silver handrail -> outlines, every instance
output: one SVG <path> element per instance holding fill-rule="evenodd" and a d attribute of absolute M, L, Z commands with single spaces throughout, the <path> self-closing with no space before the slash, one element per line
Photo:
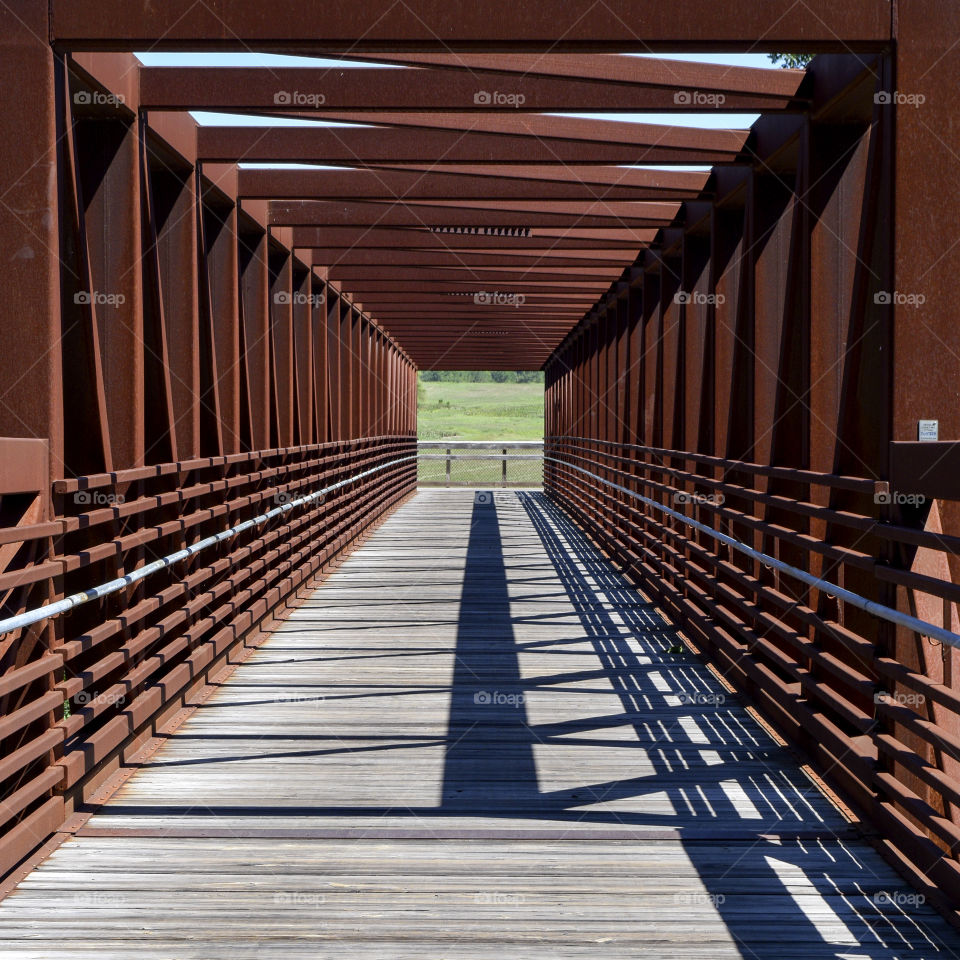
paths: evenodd
<path fill-rule="evenodd" d="M 445 461 L 445 481 L 447 486 L 455 486 L 476 485 L 467 481 L 452 482 L 452 463 L 456 461 L 496 461 L 502 464 L 499 483 L 505 487 L 508 483 L 507 463 L 514 461 L 531 461 L 542 463 L 544 441 L 487 441 L 443 440 L 441 441 L 418 441 L 418 459 L 422 461 Z M 424 479 L 420 482 L 427 484 L 444 482 L 435 480 Z M 473 452 L 497 449 L 498 453 Z M 515 449 L 532 452 L 507 453 Z M 442 453 L 424 452 L 430 450 L 442 450 Z M 467 452 L 453 452 L 461 449 Z"/>
<path fill-rule="evenodd" d="M 388 467 L 416 459 L 416 455 L 408 455 L 372 468 L 279 506 L 217 534 L 207 537 L 188 547 L 167 555 L 128 574 L 92 588 L 0 621 L 0 635 L 58 616 L 87 602 L 113 594 L 155 573 L 249 529 L 259 526 L 279 515 L 323 497 L 327 494 Z"/>
<path fill-rule="evenodd" d="M 951 646 L 960 647 L 960 635 L 929 622 L 917 618 L 863 597 L 829 581 L 823 580 L 753 548 L 717 530 L 665 505 L 576 465 L 551 456 L 545 456 L 545 462 L 552 462 L 584 474 L 656 509 L 748 556 L 768 566 L 778 570 L 870 614 Z"/>

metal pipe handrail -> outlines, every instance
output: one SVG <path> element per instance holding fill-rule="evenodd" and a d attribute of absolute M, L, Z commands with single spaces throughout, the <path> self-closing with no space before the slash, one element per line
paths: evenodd
<path fill-rule="evenodd" d="M 418 441 L 418 448 L 449 448 L 486 449 L 518 448 L 537 449 L 542 449 L 545 441 L 474 441 L 452 440 L 437 440 L 435 441 Z"/>
<path fill-rule="evenodd" d="M 687 515 L 578 466 L 551 456 L 545 456 L 544 460 L 578 471 L 658 510 L 748 556 L 771 568 L 776 569 L 872 615 L 903 627 L 924 636 L 939 640 L 943 644 L 960 648 L 960 635 L 936 625 L 863 597 L 829 581 L 824 580 L 757 550 L 714 528 L 695 520 Z"/>
<path fill-rule="evenodd" d="M 540 471 L 543 460 L 544 441 L 515 441 L 505 440 L 471 441 L 439 440 L 435 441 L 418 441 L 418 462 L 433 461 L 445 461 L 445 482 L 447 487 L 454 486 L 475 485 L 464 481 L 453 481 L 453 463 L 464 461 L 492 461 L 501 463 L 500 481 L 488 481 L 499 484 L 504 487 L 508 485 L 508 462 L 527 461 L 537 463 L 536 471 Z M 423 484 L 437 483 L 435 480 L 422 479 Z M 486 450 L 497 450 L 496 454 L 480 452 Z M 428 450 L 444 451 L 435 453 L 424 452 Z M 507 452 L 515 450 L 533 452 Z"/>
<path fill-rule="evenodd" d="M 440 454 L 418 454 L 418 460 L 489 460 L 502 461 L 503 459 L 512 460 L 522 460 L 541 461 L 543 456 L 535 454 L 474 454 L 470 453 L 458 454 Z"/>
<path fill-rule="evenodd" d="M 388 467 L 416 459 L 416 454 L 411 454 L 377 466 L 279 506 L 219 533 L 205 538 L 192 545 L 165 556 L 123 576 L 100 585 L 71 595 L 61 600 L 0 620 L 0 635 L 61 615 L 87 602 L 113 594 L 155 573 L 249 529 L 262 525 L 271 519 L 295 508 L 314 501 L 332 492 Z"/>

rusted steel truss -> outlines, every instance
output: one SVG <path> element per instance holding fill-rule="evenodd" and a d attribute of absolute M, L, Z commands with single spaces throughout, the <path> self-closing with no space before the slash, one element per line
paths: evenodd
<path fill-rule="evenodd" d="M 415 486 L 416 368 L 546 369 L 546 488 L 670 611 L 685 631 L 881 830 L 885 851 L 944 903 L 959 903 L 960 697 L 953 680 L 956 655 L 766 567 L 612 487 L 612 483 L 673 506 L 755 549 L 858 593 L 956 631 L 960 542 L 957 475 L 960 246 L 955 240 L 957 8 L 951 0 L 605 2 L 585 15 L 567 0 L 514 5 L 492 17 L 483 6 L 412 0 L 384 11 L 382 4 L 249 3 L 12 0 L 0 9 L 0 205 L 0 319 L 0 612 L 4 617 L 127 573 L 302 492 L 365 473 L 333 494 L 59 619 L 0 636 L 0 871 L 31 853 L 222 665 L 242 652 L 283 602 Z M 364 67 L 145 68 L 135 49 L 267 51 L 343 57 Z M 677 49 L 819 53 L 807 71 L 762 71 L 621 55 Z M 582 114 L 757 111 L 749 132 L 584 118 Z M 259 125 L 199 126 L 191 109 L 260 116 Z"/>

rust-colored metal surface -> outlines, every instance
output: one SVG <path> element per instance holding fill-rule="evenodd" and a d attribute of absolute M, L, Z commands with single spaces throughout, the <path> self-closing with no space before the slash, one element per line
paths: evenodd
<path fill-rule="evenodd" d="M 960 244 L 954 242 L 958 7 L 949 0 L 650 4 L 611 2 L 583 11 L 553 0 L 501 9 L 419 0 L 397 5 L 222 2 L 13 1 L 0 8 L 0 204 L 0 322 L 0 615 L 9 616 L 127 574 L 285 498 L 385 463 L 414 449 L 417 369 L 546 370 L 547 490 L 647 587 L 717 664 L 876 826 L 886 853 L 946 905 L 960 903 L 960 696 L 954 684 L 957 654 L 726 547 L 714 536 L 644 506 L 611 483 L 681 509 L 768 557 L 954 632 L 960 623 L 960 511 L 956 472 Z M 0 870 L 28 858 L 279 602 L 412 488 L 410 464 L 374 472 L 306 510 L 243 534 L 66 616 L 0 636 Z M 147 67 L 131 54 L 134 49 L 282 52 L 345 58 L 335 66 Z M 769 71 L 624 54 L 708 50 L 819 53 L 807 70 Z M 759 112 L 750 131 L 616 121 L 595 114 Z M 243 112 L 255 125 L 198 125 L 190 110 Z"/>
<path fill-rule="evenodd" d="M 190 0 L 171 0 L 161 9 L 144 0 L 54 0 L 49 34 L 56 45 L 71 48 L 157 49 L 298 50 L 315 53 L 387 50 L 420 50 L 438 52 L 457 50 L 527 50 L 540 52 L 605 50 L 622 51 L 675 50 L 847 51 L 851 45 L 885 46 L 891 33 L 889 0 L 853 0 L 839 7 L 828 0 L 810 0 L 802 7 L 790 0 L 769 0 L 723 8 L 711 0 L 684 0 L 678 4 L 637 6 L 630 0 L 612 0 L 589 11 L 560 0 L 546 0 L 534 6 L 470 6 L 435 0 L 413 0 L 385 10 L 379 3 L 355 3 L 326 11 L 303 2 L 266 10 L 248 0 L 227 0 L 212 7 L 198 6 Z"/>
<path fill-rule="evenodd" d="M 471 113 L 443 125 L 444 113 L 430 126 L 399 120 L 384 129 L 357 126 L 348 128 L 259 127 L 199 127 L 196 146 L 201 160 L 213 162 L 352 164 L 359 158 L 369 163 L 418 163 L 442 156 L 447 163 L 564 165 L 595 163 L 599 165 L 662 164 L 694 165 L 720 163 L 733 160 L 743 145 L 746 134 L 738 131 L 707 131 L 692 133 L 685 129 L 645 124 L 637 131 L 635 125 L 613 121 L 574 121 L 565 132 L 562 123 L 532 123 L 523 114 L 493 122 L 486 117 L 476 121 Z M 425 114 L 419 120 L 434 119 L 437 115 Z"/>
<path fill-rule="evenodd" d="M 622 201 L 675 200 L 696 199 L 709 176 L 702 172 L 635 169 L 616 167 L 567 165 L 548 168 L 522 165 L 455 165 L 439 163 L 420 168 L 370 165 L 370 169 L 240 169 L 237 188 L 239 196 L 266 199 L 376 200 L 409 203 L 428 200 L 477 200 L 491 202 L 497 200 L 568 200 L 602 204 Z"/>
<path fill-rule="evenodd" d="M 147 68 L 139 72 L 139 101 L 144 108 L 167 110 L 208 109 L 232 112 L 276 112 L 295 105 L 276 102 L 276 91 L 310 90 L 321 85 L 323 97 L 305 98 L 295 108 L 304 115 L 320 115 L 339 110 L 460 111 L 489 112 L 489 103 L 474 98 L 478 90 L 495 90 L 507 84 L 512 94 L 511 107 L 524 112 L 591 111 L 602 101 L 604 112 L 673 111 L 693 87 L 704 103 L 724 113 L 803 108 L 805 101 L 798 93 L 803 71 L 774 71 L 751 68 L 714 67 L 712 73 L 698 65 L 650 59 L 634 62 L 616 56 L 510 55 L 461 55 L 456 59 L 441 55 L 377 56 L 378 62 L 416 66 L 422 69 L 377 68 L 365 65 L 360 69 L 273 68 L 269 71 L 245 67 Z"/>

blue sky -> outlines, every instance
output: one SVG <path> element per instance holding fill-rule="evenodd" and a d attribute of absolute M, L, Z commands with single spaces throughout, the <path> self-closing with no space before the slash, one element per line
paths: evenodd
<path fill-rule="evenodd" d="M 228 53 L 206 52 L 192 53 L 170 52 L 142 52 L 135 55 L 146 65 L 153 66 L 309 66 L 324 68 L 347 66 L 361 69 L 365 66 L 385 66 L 372 61 L 368 64 L 352 61 L 261 53 Z M 679 53 L 675 54 L 627 54 L 632 56 L 649 57 L 736 66 L 743 66 L 775 69 L 766 54 L 689 54 Z"/>

